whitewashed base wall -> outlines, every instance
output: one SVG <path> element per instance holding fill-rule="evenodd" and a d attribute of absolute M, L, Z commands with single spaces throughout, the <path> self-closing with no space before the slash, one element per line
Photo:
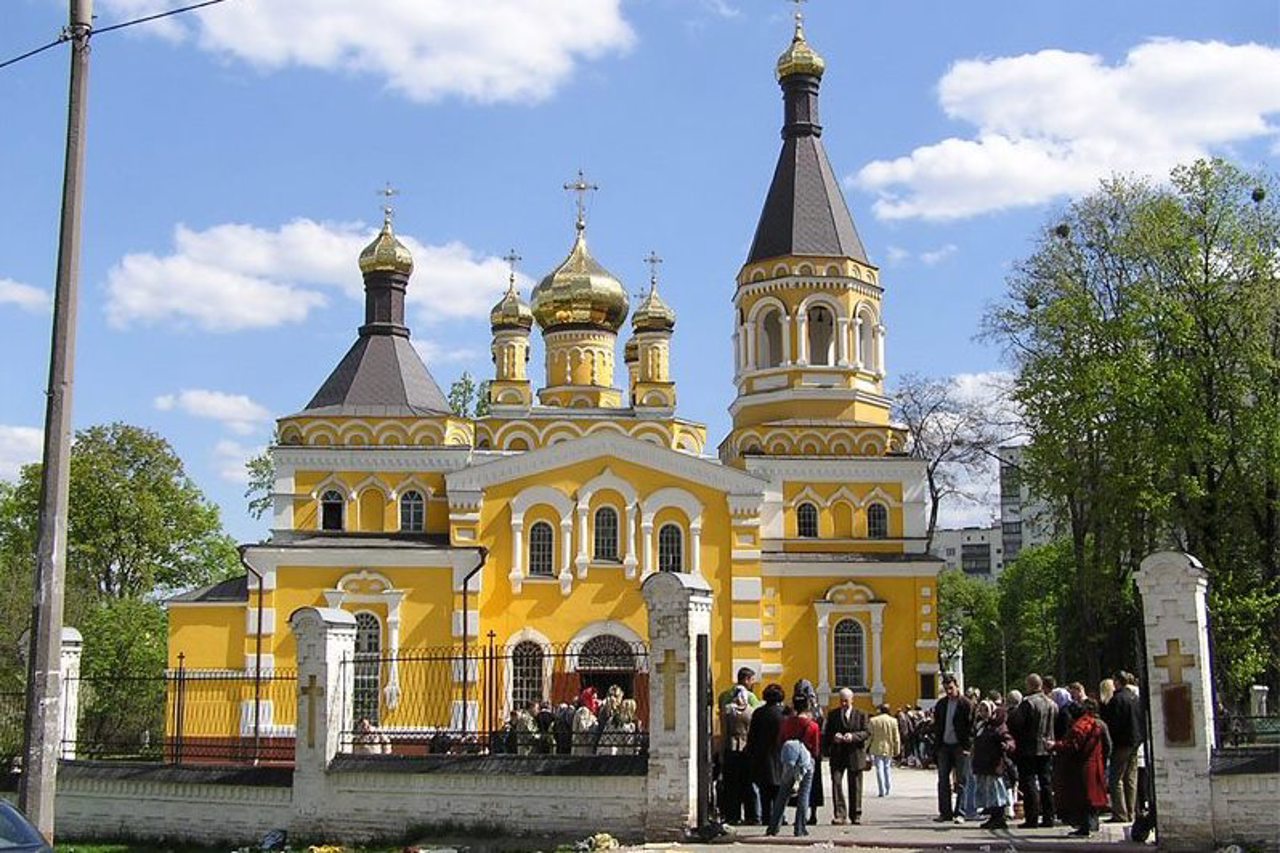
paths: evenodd
<path fill-rule="evenodd" d="M 1228 842 L 1262 846 L 1271 851 L 1280 850 L 1280 774 L 1238 774 L 1213 776 L 1211 782 L 1214 837 L 1219 844 Z"/>

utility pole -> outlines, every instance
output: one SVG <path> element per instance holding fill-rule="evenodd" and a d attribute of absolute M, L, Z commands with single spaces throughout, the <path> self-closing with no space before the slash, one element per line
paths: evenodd
<path fill-rule="evenodd" d="M 67 133 L 45 428 L 33 614 L 26 703 L 24 756 L 18 805 L 51 845 L 53 841 L 57 761 L 61 750 L 60 712 L 62 699 L 61 661 L 70 456 L 71 411 L 80 251 L 85 126 L 92 9 L 92 0 L 70 0 L 70 18 L 67 34 L 71 42 L 71 57 Z"/>

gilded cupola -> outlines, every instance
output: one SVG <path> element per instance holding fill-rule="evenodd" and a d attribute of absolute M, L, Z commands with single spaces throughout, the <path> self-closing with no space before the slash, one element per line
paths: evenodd
<path fill-rule="evenodd" d="M 615 332 L 621 327 L 629 312 L 629 300 L 623 284 L 593 258 L 587 247 L 584 221 L 579 218 L 575 242 L 567 258 L 553 271 L 543 278 L 533 290 L 531 303 L 533 316 L 544 331 L 567 327 L 594 328 Z"/>
<path fill-rule="evenodd" d="M 491 328 L 494 332 L 504 329 L 521 329 L 527 331 L 531 329 L 533 322 L 533 314 L 529 306 L 520 296 L 515 284 L 515 278 L 513 273 L 510 280 L 508 289 L 502 298 L 491 310 L 490 315 Z"/>
<path fill-rule="evenodd" d="M 821 78 L 825 69 L 825 61 L 808 43 L 804 35 L 802 15 L 797 14 L 793 38 L 789 47 L 779 58 L 777 64 L 777 75 L 779 80 L 794 75 L 809 75 Z"/>
<path fill-rule="evenodd" d="M 675 312 L 661 297 L 658 292 L 658 282 L 657 267 L 663 260 L 652 252 L 646 261 L 651 266 L 650 289 L 636 309 L 632 317 L 633 328 L 636 332 L 657 331 L 671 332 L 674 328 L 676 317 Z"/>
<path fill-rule="evenodd" d="M 384 224 L 375 239 L 363 249 L 359 256 L 359 267 L 362 273 L 387 272 L 408 276 L 412 273 L 414 265 L 411 253 L 395 236 L 392 225 L 392 210 L 387 206 L 384 210 Z"/>

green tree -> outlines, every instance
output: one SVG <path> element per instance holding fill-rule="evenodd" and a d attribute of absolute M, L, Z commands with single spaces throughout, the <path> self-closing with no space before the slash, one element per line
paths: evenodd
<path fill-rule="evenodd" d="M 131 754 L 148 743 L 158 746 L 163 736 L 166 693 L 164 676 L 167 663 L 167 622 L 165 610 L 156 601 L 139 599 L 107 599 L 89 612 L 80 627 L 85 643 L 81 669 L 81 715 L 77 729 L 78 740 L 89 749 L 108 749 L 112 752 Z"/>
<path fill-rule="evenodd" d="M 1113 178 L 1043 229 L 1035 249 L 1009 276 L 1009 294 L 985 317 L 986 334 L 1004 344 L 1017 370 L 1014 391 L 1031 437 L 1025 471 L 1035 491 L 1062 509 L 1071 555 L 1069 630 L 1058 637 L 1080 651 L 1090 681 L 1112 665 L 1132 665 L 1133 634 L 1139 618 L 1131 578 L 1142 558 L 1157 547 L 1176 546 L 1198 555 L 1209 569 L 1219 685 L 1228 701 L 1240 699 L 1247 683 L 1265 673 L 1276 682 L 1280 637 L 1276 627 L 1280 525 L 1280 290 L 1277 286 L 1275 178 L 1248 174 L 1223 161 L 1203 161 L 1174 170 L 1167 186 L 1137 179 Z"/>
<path fill-rule="evenodd" d="M 963 649 L 963 662 L 966 686 L 978 686 L 985 691 L 1000 687 L 1001 683 L 999 632 L 997 626 L 999 605 L 996 587 L 989 582 L 972 577 L 959 570 L 950 570 L 940 573 L 938 583 L 938 601 L 939 663 L 946 669 L 951 667 L 958 653 Z"/>
<path fill-rule="evenodd" d="M 218 508 L 203 496 L 166 440 L 151 431 L 116 422 L 77 432 L 71 454 L 67 555 L 68 624 L 74 624 L 76 602 L 89 603 L 106 599 L 139 598 L 204 584 L 227 577 L 239 569 L 233 541 L 222 531 Z M 33 559 L 40 487 L 40 465 L 25 466 L 0 515 L 5 521 L 0 533 L 0 553 L 14 553 L 29 567 Z"/>
<path fill-rule="evenodd" d="M 459 417 L 478 418 L 486 416 L 490 412 L 489 391 L 489 380 L 477 383 L 468 371 L 464 371 L 460 377 L 451 384 L 448 394 L 448 399 L 453 413 Z"/>
<path fill-rule="evenodd" d="M 248 512 L 255 519 L 259 519 L 273 508 L 273 493 L 275 486 L 275 466 L 269 447 L 246 461 L 245 465 L 248 476 L 248 482 L 244 495 L 248 502 Z"/>

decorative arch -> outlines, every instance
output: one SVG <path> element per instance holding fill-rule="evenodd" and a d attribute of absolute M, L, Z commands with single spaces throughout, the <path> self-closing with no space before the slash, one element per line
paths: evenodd
<path fill-rule="evenodd" d="M 570 498 L 563 492 L 553 487 L 544 485 L 534 485 L 521 490 L 511 501 L 511 507 L 513 514 L 523 515 L 530 507 L 540 504 L 551 505 L 561 519 L 569 517 L 573 510 L 573 504 Z"/>
<path fill-rule="evenodd" d="M 554 510 L 559 522 L 559 556 L 552 555 L 552 573 L 560 579 L 562 592 L 567 595 L 571 588 L 572 576 L 570 569 L 570 543 L 572 530 L 574 502 L 560 490 L 544 485 L 533 485 L 519 492 L 511 501 L 512 559 L 508 578 L 514 592 L 519 593 L 527 574 L 525 566 L 524 515 L 527 510 L 538 505 L 548 505 Z M 557 532 L 553 527 L 552 545 L 553 549 Z M 554 570 L 558 564 L 559 571 Z"/>
<path fill-rule="evenodd" d="M 818 690 L 820 701 L 830 701 L 834 687 L 838 687 L 835 669 L 835 630 L 845 620 L 853 618 L 864 632 L 868 624 L 870 628 L 869 678 L 871 702 L 877 705 L 884 701 L 885 689 L 882 676 L 882 643 L 886 602 L 879 599 L 870 587 L 851 581 L 832 586 L 820 601 L 814 603 L 818 647 L 819 675 Z M 864 633 L 864 654 L 866 649 Z"/>
<path fill-rule="evenodd" d="M 828 499 L 819 495 L 812 485 L 806 485 L 803 489 L 794 496 L 787 504 L 791 508 L 797 507 L 800 503 L 807 502 L 814 503 L 817 507 L 825 508 L 828 504 Z"/>
<path fill-rule="evenodd" d="M 598 491 L 605 490 L 613 491 L 622 497 L 623 505 L 613 507 L 618 512 L 619 540 L 622 546 L 620 557 L 627 579 L 634 577 L 638 561 L 634 553 L 634 542 L 636 537 L 638 494 L 630 483 L 612 472 L 611 468 L 605 467 L 598 475 L 585 483 L 579 488 L 577 502 L 579 536 L 577 557 L 575 561 L 580 579 L 585 576 L 590 559 L 594 557 L 595 545 L 595 519 L 592 515 L 591 537 L 588 537 L 588 526 L 587 522 L 591 501 Z"/>
<path fill-rule="evenodd" d="M 553 647 L 550 641 L 545 635 L 533 628 L 526 627 L 510 635 L 505 645 L 505 657 L 509 664 L 504 669 L 504 714 L 517 707 L 516 687 L 517 649 L 527 644 L 532 644 L 540 649 L 541 657 L 538 668 L 542 687 L 542 698 L 550 698 L 555 657 Z M 526 676 L 530 673 L 520 673 Z"/>
<path fill-rule="evenodd" d="M 280 432 L 279 441 L 280 445 L 293 446 L 303 444 L 303 432 L 297 426 L 289 425 L 282 428 Z"/>
<path fill-rule="evenodd" d="M 409 433 L 403 425 L 393 422 L 378 427 L 375 431 L 375 440 L 378 445 L 387 446 L 405 446 L 409 444 Z"/>
<path fill-rule="evenodd" d="M 369 570 L 359 570 L 344 575 L 333 588 L 322 592 L 329 608 L 350 610 L 362 606 L 380 605 L 386 608 L 385 628 L 386 632 L 385 650 L 382 655 L 387 661 L 386 683 L 383 689 L 383 701 L 389 710 L 393 710 L 398 706 L 401 696 L 398 661 L 398 654 L 400 635 L 400 607 L 405 595 L 405 591 L 396 589 L 386 576 Z"/>
<path fill-rule="evenodd" d="M 338 443 L 338 431 L 329 423 L 320 422 L 307 425 L 303 433 L 308 444 L 322 444 L 329 445 Z"/>
<path fill-rule="evenodd" d="M 688 541 L 685 548 L 684 562 L 691 574 L 701 574 L 701 536 L 703 505 L 693 494 L 680 487 L 665 487 L 655 491 L 645 498 L 641 505 L 641 530 L 644 548 L 643 559 L 644 572 L 646 576 L 658 568 L 654 550 L 656 535 L 654 528 L 656 515 L 661 509 L 674 508 L 683 513 L 688 523 Z"/>
<path fill-rule="evenodd" d="M 578 631 L 566 646 L 566 668 L 572 672 L 578 671 L 580 657 L 583 648 L 590 640 L 600 637 L 612 636 L 617 638 L 638 652 L 648 647 L 644 638 L 624 623 L 614 620 L 603 620 L 587 624 Z M 637 673 L 646 673 L 648 669 L 647 655 L 637 654 L 635 660 Z"/>
<path fill-rule="evenodd" d="M 340 441 L 344 444 L 354 446 L 365 446 L 374 444 L 374 432 L 368 425 L 358 422 L 346 424 L 340 431 Z"/>

